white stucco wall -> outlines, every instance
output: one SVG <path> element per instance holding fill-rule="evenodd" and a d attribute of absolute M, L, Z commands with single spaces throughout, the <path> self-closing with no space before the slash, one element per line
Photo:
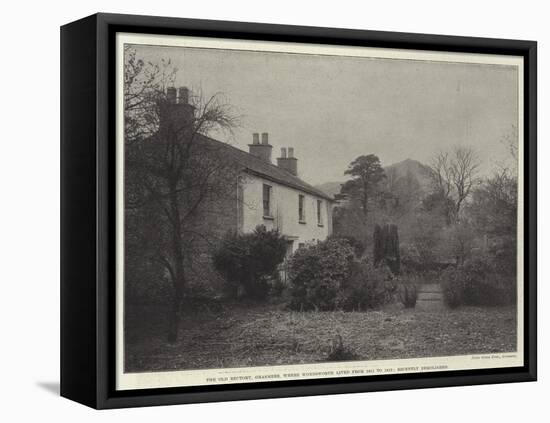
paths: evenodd
<path fill-rule="evenodd" d="M 293 252 L 302 243 L 308 243 L 326 239 L 332 231 L 332 206 L 328 200 L 256 176 L 247 175 L 241 181 L 243 202 L 242 206 L 241 231 L 250 233 L 257 225 L 264 224 L 268 230 L 273 229 L 278 229 L 280 233 L 293 240 Z M 264 218 L 263 213 L 263 184 L 271 185 L 271 203 L 272 219 Z M 305 223 L 299 223 L 299 194 L 305 196 Z M 317 224 L 317 199 L 322 201 L 321 207 L 322 225 Z"/>

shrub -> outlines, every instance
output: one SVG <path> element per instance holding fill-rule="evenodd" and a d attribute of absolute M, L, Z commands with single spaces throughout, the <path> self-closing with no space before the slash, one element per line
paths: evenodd
<path fill-rule="evenodd" d="M 269 276 L 267 281 L 269 286 L 269 294 L 270 298 L 281 297 L 285 291 L 286 286 L 285 282 L 281 278 L 279 272 L 275 272 L 273 275 Z"/>
<path fill-rule="evenodd" d="M 442 272 L 441 279 L 442 277 L 442 292 L 444 301 L 447 306 L 451 308 L 455 308 L 463 304 L 464 283 L 460 271 L 455 268 L 448 268 Z"/>
<path fill-rule="evenodd" d="M 342 337 L 339 333 L 332 339 L 327 360 L 331 362 L 338 361 L 350 361 L 359 360 L 359 356 L 353 351 L 348 347 L 344 345 Z"/>
<path fill-rule="evenodd" d="M 343 289 L 337 294 L 336 304 L 337 308 L 347 311 L 362 311 L 368 309 L 376 308 L 391 301 L 396 290 L 391 271 L 386 266 L 380 266 L 376 267 L 370 262 L 365 260 L 352 262 L 350 275 L 343 285 Z"/>
<path fill-rule="evenodd" d="M 331 238 L 335 239 L 339 239 L 346 240 L 350 245 L 352 247 L 356 257 L 360 259 L 363 255 L 365 251 L 366 247 L 364 242 L 354 236 L 342 235 L 331 235 Z"/>
<path fill-rule="evenodd" d="M 288 271 L 290 286 L 291 301 L 289 305 L 291 309 L 300 310 L 333 310 L 336 305 L 337 294 L 350 274 L 351 266 L 354 259 L 354 252 L 348 241 L 344 239 L 330 238 L 322 242 L 298 249 L 289 260 Z"/>
<path fill-rule="evenodd" d="M 508 304 L 515 302 L 515 278 L 510 277 L 510 275 L 501 273 L 492 258 L 483 256 L 479 256 L 465 262 L 461 265 L 446 269 L 442 274 L 442 284 L 444 300 L 449 307 L 456 307 L 460 305 L 475 305 L 488 306 Z"/>
<path fill-rule="evenodd" d="M 399 287 L 398 292 L 399 299 L 405 308 L 414 308 L 418 299 L 417 278 L 416 276 L 409 275 L 401 277 L 401 283 Z"/>
<path fill-rule="evenodd" d="M 391 269 L 394 274 L 400 274 L 400 256 L 398 230 L 396 224 L 388 224 L 381 226 L 377 224 L 374 229 L 373 237 L 374 245 L 373 252 L 374 264 L 377 265 L 383 262 Z"/>
<path fill-rule="evenodd" d="M 265 300 L 270 290 L 271 282 L 276 277 L 277 267 L 284 259 L 286 252 L 286 240 L 275 230 L 267 231 L 264 225 L 259 225 L 252 233 L 242 234 L 231 232 L 227 234 L 218 248 L 213 255 L 213 263 L 216 270 L 222 274 L 226 282 L 226 292 L 231 296 L 237 296 L 241 289 L 244 297 L 259 300 Z"/>

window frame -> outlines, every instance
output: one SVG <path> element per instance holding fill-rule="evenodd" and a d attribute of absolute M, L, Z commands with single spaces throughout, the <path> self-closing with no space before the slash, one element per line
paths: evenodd
<path fill-rule="evenodd" d="M 262 188 L 262 205 L 263 217 L 269 219 L 273 219 L 272 210 L 273 187 L 274 186 L 264 183 L 263 183 Z M 267 194 L 267 201 L 266 198 L 266 192 Z M 266 200 L 267 202 L 267 209 L 266 206 Z"/>
<path fill-rule="evenodd" d="M 306 223 L 306 202 L 305 200 L 306 198 L 304 194 L 298 194 L 298 219 L 299 223 L 304 224 Z"/>

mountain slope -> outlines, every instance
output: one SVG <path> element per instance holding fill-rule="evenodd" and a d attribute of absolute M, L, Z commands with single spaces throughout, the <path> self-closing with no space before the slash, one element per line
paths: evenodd
<path fill-rule="evenodd" d="M 327 183 L 319 184 L 314 187 L 324 192 L 328 195 L 333 197 L 335 195 L 339 193 L 340 193 L 340 189 L 343 182 L 325 182 Z"/>
<path fill-rule="evenodd" d="M 411 176 L 417 180 L 422 191 L 426 193 L 429 192 L 431 182 L 430 177 L 430 168 L 416 160 L 411 159 L 407 159 L 402 161 L 385 167 L 387 177 L 395 177 L 396 179 Z"/>
<path fill-rule="evenodd" d="M 411 159 L 407 159 L 387 166 L 384 169 L 388 178 L 392 177 L 396 179 L 413 176 L 418 182 L 419 186 L 423 193 L 428 193 L 430 186 L 430 168 L 418 161 Z M 314 186 L 318 189 L 321 190 L 332 197 L 340 192 L 340 188 L 343 182 L 336 182 L 332 181 Z"/>

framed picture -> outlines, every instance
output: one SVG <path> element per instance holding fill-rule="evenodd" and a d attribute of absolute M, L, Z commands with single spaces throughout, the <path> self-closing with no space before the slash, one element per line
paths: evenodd
<path fill-rule="evenodd" d="M 536 380 L 536 42 L 104 14 L 96 14 L 61 28 L 61 222 L 61 395 L 95 408 L 105 408 L 525 381 Z"/>

